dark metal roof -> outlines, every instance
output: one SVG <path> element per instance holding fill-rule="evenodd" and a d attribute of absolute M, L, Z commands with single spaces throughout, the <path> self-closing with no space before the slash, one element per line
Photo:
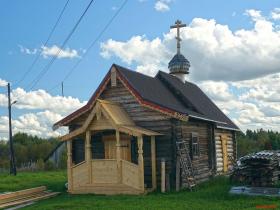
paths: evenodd
<path fill-rule="evenodd" d="M 168 66 L 170 73 L 179 73 L 188 74 L 189 72 L 190 64 L 188 60 L 181 54 L 179 54 L 177 53 L 171 60 L 168 65 Z"/>
<path fill-rule="evenodd" d="M 217 127 L 227 128 L 240 130 L 213 102 L 198 86 L 192 83 L 188 82 L 182 83 L 178 78 L 164 72 L 160 71 L 159 71 L 155 78 L 159 78 L 167 83 L 177 91 L 173 92 L 178 95 L 178 92 L 180 96 L 185 98 L 185 100 L 192 104 L 198 112 L 202 114 L 206 117 L 213 120 L 220 122 L 221 123 L 217 123 Z"/>
<path fill-rule="evenodd" d="M 129 83 L 139 94 L 143 99 L 154 103 L 160 106 L 164 106 L 165 107 L 181 113 L 186 113 L 188 110 L 181 102 L 176 99 L 176 95 L 175 97 L 168 89 L 159 79 L 151 77 L 145 75 L 125 68 L 117 65 L 115 65 L 116 67 Z"/>
<path fill-rule="evenodd" d="M 115 64 L 112 64 L 129 85 L 142 99 L 158 106 L 176 112 L 187 115 L 192 118 L 208 121 L 215 122 L 217 126 L 226 129 L 240 130 L 215 104 L 202 92 L 202 91 L 199 87 L 189 82 L 183 83 L 181 80 L 174 76 L 160 71 L 155 77 L 150 77 L 145 75 L 128 69 Z M 109 79 L 109 71 L 87 104 L 53 125 L 54 130 L 55 129 L 60 126 L 66 125 L 77 117 L 89 110 L 103 87 Z"/>
<path fill-rule="evenodd" d="M 150 77 L 134 71 L 125 68 L 117 65 L 115 65 L 119 71 L 137 91 L 144 99 L 164 107 L 169 108 L 178 112 L 189 115 L 191 117 L 203 120 L 212 121 L 216 122 L 218 127 L 219 126 L 226 129 L 233 129 L 240 130 L 203 92 L 198 86 L 189 82 L 184 83 L 180 81 L 177 77 L 171 75 L 160 71 L 155 77 Z"/>

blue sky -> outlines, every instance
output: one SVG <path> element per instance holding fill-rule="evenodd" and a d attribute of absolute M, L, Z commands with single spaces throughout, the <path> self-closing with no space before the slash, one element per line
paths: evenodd
<path fill-rule="evenodd" d="M 200 35 L 195 35 L 195 28 L 204 28 L 211 23 L 206 21 L 214 20 L 213 27 L 221 34 L 214 37 L 225 37 L 225 33 L 234 33 L 233 39 L 242 37 L 241 42 L 246 45 L 244 40 L 249 32 L 257 31 L 258 25 L 262 25 L 264 21 L 273 25 L 272 36 L 278 33 L 279 18 L 272 18 L 272 12 L 278 13 L 279 1 L 273 0 L 268 1 L 238 0 L 225 1 L 219 0 L 208 1 L 204 0 L 189 1 L 181 0 L 129 0 L 123 9 L 88 54 L 84 56 L 85 51 L 124 2 L 123 0 L 96 0 L 67 44 L 68 51 L 73 57 L 58 58 L 47 73 L 31 91 L 28 86 L 51 59 L 51 55 L 40 56 L 38 61 L 30 73 L 18 86 L 17 81 L 22 77 L 38 54 L 44 52 L 42 47 L 66 1 L 62 0 L 37 1 L 33 0 L 19 1 L 2 0 L 0 4 L 0 23 L 1 27 L 0 36 L 1 43 L 0 52 L 1 59 L 0 66 L 0 79 L 11 82 L 14 90 L 18 88 L 28 93 L 39 89 L 46 90 L 52 89 L 49 93 L 51 98 L 60 95 L 60 86 L 57 86 L 73 66 L 81 60 L 80 64 L 69 78 L 64 82 L 66 98 L 77 99 L 73 109 L 78 107 L 89 98 L 113 63 L 117 63 L 147 74 L 154 74 L 154 70 L 147 70 L 147 66 L 154 68 L 167 69 L 168 56 L 175 52 L 175 43 L 173 38 L 167 37 L 173 34 L 169 29 L 170 25 L 174 23 L 176 19 L 180 19 L 189 26 L 183 33 L 183 51 L 193 66 L 190 79 L 201 85 L 211 98 L 224 108 L 225 112 L 237 120 L 243 113 L 236 114 L 236 109 L 226 110 L 227 105 L 223 101 L 232 99 L 218 99 L 217 92 L 224 90 L 219 96 L 224 95 L 244 100 L 245 105 L 250 102 L 252 106 L 256 105 L 261 97 L 248 99 L 248 93 L 252 94 L 254 89 L 249 85 L 251 80 L 270 76 L 278 73 L 274 66 L 265 70 L 252 71 L 244 72 L 244 79 L 239 71 L 231 75 L 223 70 L 229 68 L 215 57 L 213 64 L 209 57 L 205 61 L 205 71 L 194 56 L 196 52 L 189 48 L 198 42 L 203 35 L 202 31 Z M 45 49 L 49 54 L 53 46 L 59 47 L 90 0 L 70 1 L 60 22 Z M 154 53 L 157 54 L 158 49 L 166 49 L 166 54 L 163 55 L 164 59 L 154 63 L 149 59 L 144 62 L 138 60 L 136 56 L 142 58 L 134 42 L 138 35 L 138 42 L 144 46 L 159 42 Z M 34 114 L 43 113 L 47 111 L 54 111 L 42 106 L 27 108 L 19 105 L 14 108 L 13 118 L 21 123 L 25 115 Z M 6 107 L 0 103 L 0 113 L 3 123 L 6 119 Z M 243 128 L 254 127 L 258 128 L 263 125 L 257 120 L 251 120 L 251 124 Z M 263 32 L 259 31 L 259 41 L 269 41 L 267 37 L 260 35 L 269 29 L 262 27 Z M 262 64 L 269 63 L 269 59 L 261 60 L 256 54 L 256 60 Z M 63 112 L 52 113 L 58 118 L 67 114 Z M 273 104 L 267 104 L 279 113 L 280 109 Z M 229 63 L 236 58 L 231 56 L 220 59 L 225 60 L 229 59 Z M 133 48 L 124 53 L 122 48 L 125 46 Z M 227 26 L 228 30 L 219 28 L 218 24 L 222 26 Z M 245 69 L 251 66 L 242 66 L 242 57 L 239 64 Z M 244 108 L 243 106 L 230 104 L 230 106 Z M 162 8 L 157 8 L 157 4 L 165 5 Z M 6 89 L 0 86 L 0 93 Z M 276 126 L 274 118 L 272 129 Z M 259 112 L 264 107 L 257 107 Z M 239 35 L 246 30 L 248 33 Z M 232 71 L 238 70 L 238 65 Z M 213 76 L 213 70 L 218 74 Z M 204 46 L 197 45 L 197 49 Z M 7 128 L 2 124 L 2 129 Z M 157 55 L 161 55 L 160 50 Z M 202 38 L 203 42 L 207 39 Z"/>

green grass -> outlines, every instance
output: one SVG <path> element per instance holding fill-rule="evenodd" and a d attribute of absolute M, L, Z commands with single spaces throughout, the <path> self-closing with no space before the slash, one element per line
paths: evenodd
<path fill-rule="evenodd" d="M 18 190 L 30 187 L 45 185 L 50 189 L 63 192 L 62 194 L 54 198 L 38 202 L 35 204 L 27 207 L 24 209 L 35 210 L 45 210 L 54 209 L 58 210 L 73 209 L 86 209 L 122 209 L 126 210 L 159 209 L 199 209 L 203 210 L 207 209 L 220 210 L 229 210 L 256 209 L 256 205 L 271 205 L 273 204 L 280 208 L 280 202 L 279 198 L 258 197 L 246 196 L 229 195 L 228 192 L 231 187 L 228 178 L 222 177 L 218 177 L 200 185 L 197 188 L 194 192 L 183 191 L 179 192 L 171 192 L 163 194 L 157 192 L 141 196 L 109 196 L 87 195 L 70 195 L 65 192 L 64 185 L 66 181 L 66 173 L 60 171 L 58 172 L 45 172 L 21 173 L 16 177 L 4 175 L 0 175 L 0 192 Z"/>

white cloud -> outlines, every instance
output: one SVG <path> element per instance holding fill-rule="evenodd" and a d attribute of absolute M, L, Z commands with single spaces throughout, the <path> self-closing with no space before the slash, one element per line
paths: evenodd
<path fill-rule="evenodd" d="M 191 63 L 190 74 L 188 80 L 195 81 L 204 91 L 242 130 L 251 129 L 258 129 L 262 128 L 280 131 L 280 61 L 280 25 L 273 21 L 271 12 L 270 18 L 262 16 L 261 11 L 251 9 L 244 12 L 251 20 L 254 28 L 248 29 L 231 30 L 227 25 L 219 24 L 214 19 L 209 20 L 200 18 L 194 18 L 188 26 L 182 29 L 182 52 Z M 117 57 L 123 62 L 131 66 L 136 66 L 137 71 L 150 75 L 155 75 L 159 69 L 168 72 L 167 66 L 172 57 L 175 53 L 176 47 L 175 36 L 177 31 L 173 30 L 165 34 L 160 38 L 149 39 L 145 36 L 139 36 L 135 35 L 126 41 L 109 40 L 101 44 L 101 55 L 105 58 Z M 280 11 L 276 8 L 273 12 Z M 278 19 L 275 15 L 273 19 Z"/>
<path fill-rule="evenodd" d="M 234 82 L 222 82 L 204 81 L 199 84 L 207 94 L 209 96 L 213 99 L 220 108 L 232 118 L 237 125 L 239 125 L 242 130 L 251 129 L 261 129 L 259 128 L 270 129 L 280 131 L 279 125 L 280 121 L 280 98 L 278 93 L 280 90 L 280 73 L 277 73 L 256 79 Z"/>
<path fill-rule="evenodd" d="M 170 10 L 169 3 L 172 1 L 170 0 L 160 0 L 156 1 L 156 2 L 154 6 L 155 10 L 161 12 L 165 12 Z"/>
<path fill-rule="evenodd" d="M 199 85 L 209 97 L 216 101 L 228 101 L 234 99 L 234 95 L 231 93 L 230 92 L 229 88 L 229 84 L 223 82 L 205 81 L 201 83 Z"/>
<path fill-rule="evenodd" d="M 37 49 L 37 48 L 32 49 L 25 47 L 21 45 L 18 45 L 21 53 L 29 55 L 33 55 L 38 53 L 45 58 L 51 57 L 64 58 L 79 58 L 80 56 L 78 50 L 68 48 L 64 49 L 59 48 L 57 45 L 50 46 L 50 47 L 42 45 L 41 48 Z M 80 50 L 82 51 L 80 52 L 85 53 L 85 50 L 83 49 Z"/>
<path fill-rule="evenodd" d="M 36 54 L 38 50 L 36 48 L 34 49 L 27 48 L 22 46 L 23 45 L 18 45 L 20 49 L 20 52 L 25 54 L 32 55 Z"/>
<path fill-rule="evenodd" d="M 262 19 L 264 19 L 262 15 L 261 16 L 261 11 L 252 9 L 248 9 L 250 10 L 246 10 L 244 14 L 247 15 L 252 18 L 252 20 L 256 21 Z"/>
<path fill-rule="evenodd" d="M 261 16 L 260 11 L 251 10 L 247 11 L 254 23 L 253 29 L 241 29 L 233 31 L 226 25 L 219 24 L 213 19 L 209 20 L 200 18 L 194 18 L 188 26 L 182 29 L 181 35 L 182 37 L 182 52 L 191 63 L 190 74 L 191 79 L 196 81 L 207 80 L 211 80 L 236 81 L 250 79 L 279 72 L 280 60 L 280 30 L 275 23 L 269 21 Z M 138 70 L 147 74 L 153 75 L 160 69 L 167 71 L 168 63 L 175 53 L 176 45 L 174 37 L 176 36 L 176 30 L 171 30 L 161 38 L 148 39 L 146 36 L 134 36 L 126 41 L 109 40 L 101 44 L 101 55 L 106 58 L 116 56 L 129 65 L 136 65 Z"/>
<path fill-rule="evenodd" d="M 102 49 L 101 55 L 105 58 L 109 58 L 114 55 L 119 57 L 122 61 L 130 65 L 135 61 L 138 65 L 137 70 L 144 73 L 155 74 L 160 67 L 164 68 L 164 63 L 166 63 L 162 61 L 167 61 L 172 55 L 168 50 L 162 43 L 162 42 L 158 37 L 150 41 L 144 36 L 134 36 L 126 42 L 120 42 L 110 39 L 105 43 L 101 43 L 101 51 Z"/>
<path fill-rule="evenodd" d="M 11 96 L 13 100 L 17 100 L 17 104 L 13 105 L 13 109 L 19 109 L 21 114 L 17 117 L 13 119 L 13 133 L 21 132 L 25 132 L 32 135 L 37 135 L 43 137 L 48 137 L 61 135 L 65 133 L 67 129 L 63 128 L 52 132 L 52 125 L 67 115 L 84 105 L 87 102 L 80 102 L 77 98 L 69 97 L 53 96 L 48 93 L 44 90 L 39 90 L 27 92 L 20 88 L 16 88 L 18 89 L 13 90 Z M 8 133 L 2 132 L 8 130 L 8 117 L 4 116 L 0 116 L 0 138 L 7 138 Z M 7 96 L 4 94 L 0 94 L 0 106 L 7 107 Z"/>
<path fill-rule="evenodd" d="M 2 87 L 7 86 L 8 82 L 7 81 L 0 78 L 0 87 Z"/>
<path fill-rule="evenodd" d="M 58 58 L 74 58 L 79 57 L 78 51 L 74 49 L 66 48 L 67 49 L 62 49 L 55 45 L 54 45 L 50 47 L 45 46 L 41 46 L 41 55 L 45 58 L 47 58 L 51 56 L 54 56 Z"/>
<path fill-rule="evenodd" d="M 23 132 L 27 133 L 31 135 L 35 135 L 46 138 L 59 136 L 65 134 L 66 132 L 66 128 L 55 131 L 52 131 L 52 125 L 56 122 L 62 118 L 62 116 L 56 113 L 49 111 L 42 111 L 44 112 L 31 113 L 27 113 L 20 116 L 16 119 L 12 120 L 13 129 L 13 133 Z M 8 117 L 4 116 L 0 116 L 0 130 L 3 131 L 8 131 Z M 7 137 L 8 133 L 6 133 L 2 132 L 1 134 L 0 132 L 0 138 Z"/>
<path fill-rule="evenodd" d="M 12 101 L 16 100 L 18 102 L 13 106 L 18 109 L 39 110 L 37 109 L 44 110 L 48 110 L 60 113 L 61 114 L 66 114 L 75 110 L 76 109 L 80 108 L 81 106 L 85 105 L 86 102 L 80 102 L 79 99 L 71 97 L 71 96 L 66 97 L 58 96 L 53 96 L 48 93 L 44 90 L 39 89 L 34 91 L 27 92 L 21 88 L 16 88 L 18 89 L 13 90 L 11 94 Z M 7 102 L 7 96 L 4 94 L 0 94 L 0 106 L 6 106 Z"/>
<path fill-rule="evenodd" d="M 275 8 L 271 13 L 271 18 L 275 20 L 279 20 L 280 18 L 280 8 Z"/>

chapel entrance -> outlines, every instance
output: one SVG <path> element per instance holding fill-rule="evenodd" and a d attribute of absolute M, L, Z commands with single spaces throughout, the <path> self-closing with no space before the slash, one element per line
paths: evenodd
<path fill-rule="evenodd" d="M 105 159 L 116 159 L 116 136 L 114 135 L 106 135 L 108 136 L 103 136 L 104 147 L 105 153 Z M 120 157 L 123 161 L 124 160 L 131 162 L 131 141 L 130 136 L 125 134 L 121 134 L 120 137 Z"/>

